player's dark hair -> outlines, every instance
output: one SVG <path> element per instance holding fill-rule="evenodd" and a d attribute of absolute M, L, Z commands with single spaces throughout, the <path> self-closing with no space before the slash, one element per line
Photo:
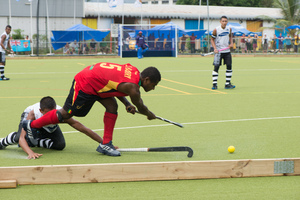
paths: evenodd
<path fill-rule="evenodd" d="M 47 97 L 43 97 L 40 101 L 40 109 L 43 110 L 47 109 L 52 110 L 56 108 L 56 104 L 55 100 L 51 97 L 49 96 L 45 96 Z"/>
<path fill-rule="evenodd" d="M 7 25 L 5 29 L 8 28 L 12 29 L 11 28 L 11 26 L 9 25 Z"/>
<path fill-rule="evenodd" d="M 228 19 L 227 16 L 221 16 L 220 20 L 222 20 L 222 18 Z"/>
<path fill-rule="evenodd" d="M 145 69 L 141 72 L 141 76 L 144 78 L 149 77 L 150 81 L 154 83 L 156 83 L 160 81 L 161 79 L 161 75 L 158 69 L 154 67 L 149 67 Z"/>

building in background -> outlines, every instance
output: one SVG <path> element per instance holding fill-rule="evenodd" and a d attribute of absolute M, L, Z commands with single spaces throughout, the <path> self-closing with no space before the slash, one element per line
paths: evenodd
<path fill-rule="evenodd" d="M 107 2 L 103 2 L 103 0 L 93 0 L 93 2 L 86 2 L 83 0 L 44 0 L 40 2 L 40 13 L 39 28 L 40 34 L 48 35 L 51 30 L 64 30 L 76 24 L 81 23 L 91 28 L 98 29 L 110 29 L 112 24 L 141 24 L 163 24 L 171 21 L 184 29 L 208 29 L 207 16 L 207 6 L 182 5 L 166 4 L 166 2 L 172 3 L 172 1 L 146 1 L 140 6 L 136 6 L 133 0 L 125 0 L 125 4 L 119 4 L 114 8 L 110 8 Z M 258 20 L 256 16 L 264 15 L 278 19 L 283 17 L 279 9 L 275 8 L 228 7 L 214 6 L 209 6 L 209 28 L 211 29 L 219 25 L 219 19 L 221 15 L 225 15 L 229 18 L 230 22 L 235 22 L 239 23 L 244 27 L 251 31 L 256 32 L 261 27 L 272 27 L 273 23 L 269 21 Z M 8 0 L 3 5 L 1 2 L 0 13 L 0 23 L 4 26 L 8 24 L 12 25 L 13 29 L 19 29 L 24 30 L 24 35 L 31 35 L 31 26 L 34 35 L 37 31 L 37 0 L 27 1 L 29 0 L 21 0 L 17 1 L 11 0 L 11 23 L 9 20 L 9 9 Z M 49 22 L 48 23 L 47 16 L 46 3 L 48 3 Z M 274 30 L 265 30 L 270 35 L 274 34 Z M 30 9 L 32 3 L 32 25 L 31 22 L 31 14 Z"/>

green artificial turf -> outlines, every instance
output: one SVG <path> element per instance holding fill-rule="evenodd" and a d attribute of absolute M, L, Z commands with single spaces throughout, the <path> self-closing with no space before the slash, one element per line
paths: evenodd
<path fill-rule="evenodd" d="M 5 72 L 10 81 L 0 81 L 0 103 L 1 107 L 0 126 L 0 138 L 17 129 L 22 112 L 28 106 L 37 102 L 44 96 L 52 96 L 61 107 L 68 94 L 74 75 L 86 66 L 99 62 L 130 63 L 141 70 L 149 66 L 155 66 L 160 70 L 163 78 L 155 90 L 147 93 L 141 89 L 144 103 L 157 115 L 184 124 L 183 129 L 158 120 L 148 121 L 145 116 L 126 114 L 123 104 L 119 103 L 119 114 L 114 135 L 114 145 L 124 148 L 173 146 L 190 146 L 194 151 L 194 157 L 188 158 L 186 152 L 162 153 L 124 152 L 121 157 L 110 157 L 101 155 L 95 151 L 98 144 L 94 141 L 65 124 L 60 125 L 66 139 L 67 146 L 63 151 L 59 151 L 37 148 L 32 150 L 44 154 L 39 160 L 28 160 L 20 147 L 12 146 L 0 151 L 0 166 L 20 166 L 111 163 L 183 161 L 284 158 L 300 157 L 299 123 L 300 75 L 300 60 L 296 57 L 233 57 L 233 75 L 232 82 L 237 87 L 232 90 L 225 90 L 225 66 L 221 67 L 219 74 L 219 89 L 211 92 L 212 57 L 200 57 L 198 58 L 146 58 L 139 60 L 135 58 L 48 59 L 40 59 L 8 60 Z M 221 179 L 178 181 L 161 181 L 118 183 L 79 184 L 27 186 L 21 186 L 14 190 L 0 190 L 3 199 L 23 199 L 30 196 L 35 190 L 47 197 L 54 191 L 60 197 L 47 199 L 98 199 L 102 198 L 121 199 L 279 199 L 297 199 L 300 195 L 299 177 L 270 177 L 266 178 Z M 97 103 L 85 118 L 75 118 L 102 136 L 104 108 Z M 235 146 L 236 150 L 233 154 L 227 153 L 227 147 L 231 145 Z"/>

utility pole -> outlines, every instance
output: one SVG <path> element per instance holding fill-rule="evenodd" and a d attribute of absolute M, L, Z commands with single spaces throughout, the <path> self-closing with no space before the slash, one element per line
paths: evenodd
<path fill-rule="evenodd" d="M 207 0 L 207 21 L 208 29 L 207 27 L 208 34 L 207 38 L 208 36 L 208 53 L 210 50 L 210 42 L 209 27 L 209 0 Z"/>
<path fill-rule="evenodd" d="M 36 36 L 37 40 L 37 51 L 36 52 L 38 57 L 39 55 L 39 2 L 41 1 L 37 0 L 37 38 Z"/>

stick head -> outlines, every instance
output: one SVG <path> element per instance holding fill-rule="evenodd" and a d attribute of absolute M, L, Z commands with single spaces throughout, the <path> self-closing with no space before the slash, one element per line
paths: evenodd
<path fill-rule="evenodd" d="M 193 156 L 193 152 L 192 148 L 188 147 L 186 147 L 188 152 L 188 155 L 187 155 L 189 158 Z"/>

